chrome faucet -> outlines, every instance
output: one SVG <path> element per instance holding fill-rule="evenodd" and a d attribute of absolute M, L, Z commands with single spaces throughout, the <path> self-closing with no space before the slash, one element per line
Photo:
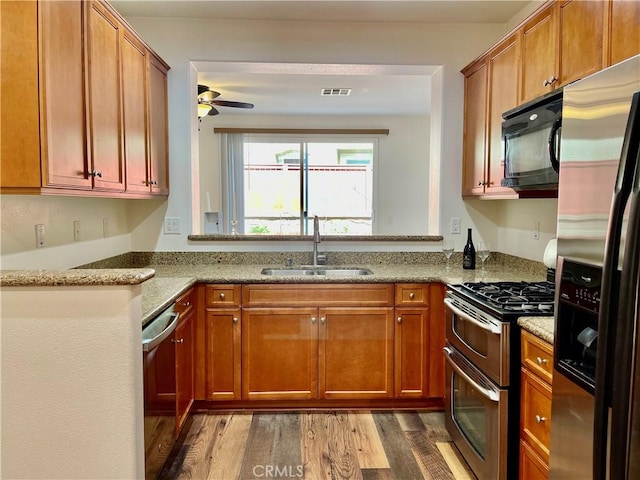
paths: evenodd
<path fill-rule="evenodd" d="M 318 261 L 319 259 L 318 249 L 318 245 L 321 241 L 319 229 L 319 219 L 316 214 L 313 219 L 313 266 L 315 267 L 319 265 Z"/>

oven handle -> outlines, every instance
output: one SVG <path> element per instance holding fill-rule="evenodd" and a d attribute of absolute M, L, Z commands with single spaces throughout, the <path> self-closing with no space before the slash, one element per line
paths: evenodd
<path fill-rule="evenodd" d="M 446 346 L 442 348 L 446 359 L 449 363 L 452 369 L 458 374 L 466 381 L 472 385 L 482 396 L 489 400 L 493 402 L 499 402 L 500 398 L 499 393 L 494 390 L 488 389 L 480 385 L 475 381 L 465 372 L 457 365 L 451 357 L 451 353 L 453 353 L 453 351 L 450 347 Z"/>
<path fill-rule="evenodd" d="M 472 323 L 480 328 L 493 334 L 501 335 L 502 331 L 500 326 L 491 324 L 486 324 L 475 319 L 464 312 L 458 308 L 454 306 L 452 300 L 449 298 L 445 298 L 444 301 L 445 305 L 455 314 L 459 316 Z"/>

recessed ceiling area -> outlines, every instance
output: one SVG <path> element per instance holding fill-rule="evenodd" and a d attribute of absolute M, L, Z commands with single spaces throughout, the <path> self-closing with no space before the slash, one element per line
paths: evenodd
<path fill-rule="evenodd" d="M 531 1 L 524 0 L 381 0 L 342 0 L 334 1 L 300 0 L 293 1 L 259 0 L 208 1 L 192 0 L 113 0 L 109 2 L 124 16 L 145 17 L 168 17 L 207 18 L 225 20 L 265 20 L 323 22 L 366 22 L 453 23 L 505 23 Z"/>
<path fill-rule="evenodd" d="M 198 84 L 206 85 L 221 94 L 217 99 L 247 102 L 255 105 L 254 109 L 248 110 L 220 107 L 220 115 L 379 115 L 428 115 L 430 111 L 431 75 L 438 67 L 431 66 L 375 65 L 341 65 L 210 62 L 192 62 L 198 72 Z M 351 89 L 350 95 L 325 96 L 321 93 L 324 88 Z"/>
<path fill-rule="evenodd" d="M 225 107 L 219 109 L 221 116 L 236 115 L 424 115 L 430 114 L 431 75 L 438 66 L 311 65 L 295 64 L 247 64 L 216 62 L 194 62 L 198 75 L 198 84 L 203 84 L 220 93 L 220 100 L 247 102 L 255 105 L 253 110 Z M 406 23 L 505 23 L 533 1 L 525 0 L 345 0 L 329 1 L 307 0 L 288 1 L 268 0 L 235 0 L 231 1 L 199 0 L 111 0 L 111 4 L 125 17 L 175 17 L 235 21 L 343 22 Z M 349 96 L 322 96 L 318 93 L 324 88 L 351 89 Z"/>

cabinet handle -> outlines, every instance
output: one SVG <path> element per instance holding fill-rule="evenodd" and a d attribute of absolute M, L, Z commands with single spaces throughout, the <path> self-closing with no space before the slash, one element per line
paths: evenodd
<path fill-rule="evenodd" d="M 89 173 L 90 176 L 95 177 L 102 177 L 102 172 L 94 170 L 91 170 Z"/>
<path fill-rule="evenodd" d="M 238 317 L 235 317 L 234 315 L 233 320 L 232 318 L 233 323 L 238 323 Z"/>
<path fill-rule="evenodd" d="M 220 297 L 221 300 L 225 300 L 225 295 L 224 293 L 220 293 L 219 297 Z"/>
<path fill-rule="evenodd" d="M 400 323 L 402 322 L 402 317 L 400 316 L 398 317 L 397 318 L 397 322 Z"/>
<path fill-rule="evenodd" d="M 182 338 L 178 340 L 174 339 L 170 340 L 173 342 L 171 343 L 182 344 L 184 343 L 184 339 Z"/>
<path fill-rule="evenodd" d="M 317 319 L 316 317 L 312 317 L 311 319 L 311 323 L 314 324 L 316 323 Z"/>
<path fill-rule="evenodd" d="M 478 186 L 483 186 L 483 182 L 482 181 L 478 181 Z"/>
<path fill-rule="evenodd" d="M 415 297 L 415 295 L 412 291 L 409 295 L 409 299 L 413 300 Z"/>
<path fill-rule="evenodd" d="M 321 324 L 325 324 L 326 322 L 326 317 L 321 317 L 320 320 Z"/>
<path fill-rule="evenodd" d="M 545 79 L 543 83 L 543 86 L 549 86 L 556 82 L 558 80 L 556 76 L 554 75 L 552 75 L 549 79 Z"/>
<path fill-rule="evenodd" d="M 548 363 L 548 360 L 544 358 L 542 358 L 538 356 L 537 358 L 536 356 L 536 363 L 541 366 Z"/>
<path fill-rule="evenodd" d="M 184 307 L 188 307 L 190 306 L 190 302 L 188 301 L 184 302 L 183 305 Z"/>
<path fill-rule="evenodd" d="M 546 417 L 538 415 L 535 415 L 535 422 L 539 424 L 545 422 L 547 420 Z"/>

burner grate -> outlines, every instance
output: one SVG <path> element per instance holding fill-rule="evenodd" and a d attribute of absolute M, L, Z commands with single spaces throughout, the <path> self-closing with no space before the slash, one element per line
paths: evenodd
<path fill-rule="evenodd" d="M 465 289 L 472 292 L 482 300 L 508 311 L 513 312 L 533 313 L 546 312 L 552 315 L 554 304 L 554 283 L 546 281 L 544 282 L 504 282 L 486 283 L 482 282 L 462 284 Z"/>

